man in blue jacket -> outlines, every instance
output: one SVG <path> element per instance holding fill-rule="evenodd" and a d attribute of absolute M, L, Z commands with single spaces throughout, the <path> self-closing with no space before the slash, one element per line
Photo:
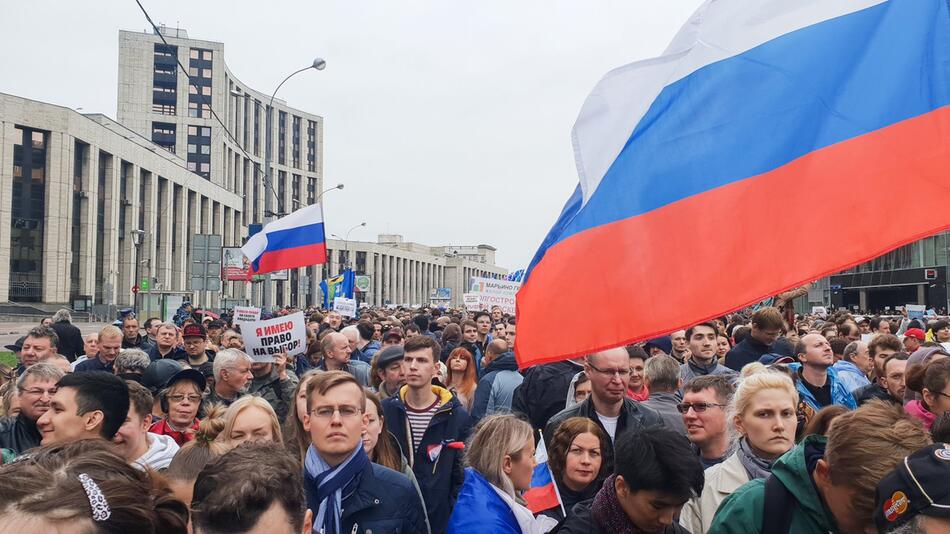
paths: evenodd
<path fill-rule="evenodd" d="M 446 389 L 432 384 L 432 380 L 437 374 L 437 364 L 441 350 L 439 343 L 429 336 L 418 335 L 407 340 L 404 346 L 404 368 L 406 384 L 397 394 L 383 401 L 383 413 L 388 427 L 412 467 L 424 500 L 432 532 L 438 534 L 444 531 L 464 478 L 462 465 L 463 447 L 471 426 L 469 414 L 454 395 Z"/>
<path fill-rule="evenodd" d="M 509 350 L 508 343 L 502 339 L 496 339 L 488 345 L 485 358 L 484 374 L 478 383 L 472 407 L 472 421 L 477 421 L 486 416 L 499 412 L 510 412 L 514 391 L 523 382 L 523 377 L 518 370 L 518 366 L 514 353 Z"/>
<path fill-rule="evenodd" d="M 796 352 L 801 363 L 791 363 L 788 368 L 796 374 L 796 387 L 800 396 L 800 404 L 806 415 L 806 419 L 810 419 L 811 412 L 817 412 L 824 407 L 834 404 L 839 404 L 854 410 L 857 406 L 855 399 L 838 377 L 835 371 L 831 368 L 834 363 L 834 356 L 829 342 L 819 334 L 809 334 L 801 338 L 796 347 Z"/>

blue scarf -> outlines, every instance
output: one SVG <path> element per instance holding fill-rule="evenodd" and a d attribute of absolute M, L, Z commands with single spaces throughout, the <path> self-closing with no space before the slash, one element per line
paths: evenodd
<path fill-rule="evenodd" d="M 358 486 L 363 470 L 371 462 L 363 449 L 361 441 L 353 453 L 343 462 L 335 467 L 330 467 L 320 456 L 312 444 L 308 449 L 305 460 L 304 479 L 308 507 L 314 514 L 313 533 L 322 532 L 326 534 L 341 534 L 341 514 L 343 497 L 353 492 Z"/>

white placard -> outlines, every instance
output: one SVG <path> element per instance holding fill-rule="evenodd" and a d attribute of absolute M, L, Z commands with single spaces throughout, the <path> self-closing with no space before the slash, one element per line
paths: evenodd
<path fill-rule="evenodd" d="M 475 293 L 463 293 L 463 300 L 465 307 L 468 311 L 480 311 L 481 309 L 479 306 L 479 295 Z"/>
<path fill-rule="evenodd" d="M 241 327 L 242 335 L 247 353 L 255 363 L 263 363 L 272 362 L 277 354 L 287 352 L 289 356 L 305 353 L 306 349 L 306 333 L 305 318 L 303 312 L 298 312 L 289 315 L 262 321 L 243 323 Z"/>
<path fill-rule="evenodd" d="M 812 314 L 823 318 L 827 316 L 827 311 L 825 307 L 823 306 L 813 306 L 812 309 Z"/>
<path fill-rule="evenodd" d="M 907 311 L 909 319 L 923 319 L 925 313 L 926 307 L 925 305 L 913 304 L 907 304 L 905 308 Z"/>
<path fill-rule="evenodd" d="M 335 297 L 333 303 L 333 309 L 346 317 L 356 317 L 357 305 L 356 301 L 357 300 L 343 297 Z"/>
<path fill-rule="evenodd" d="M 256 307 L 240 306 L 235 306 L 233 310 L 233 317 L 232 321 L 235 323 L 243 323 L 260 321 L 261 313 L 261 309 Z"/>
<path fill-rule="evenodd" d="M 504 313 L 513 315 L 516 311 L 516 294 L 520 288 L 521 284 L 520 282 L 479 277 L 472 277 L 471 282 L 471 290 L 470 294 L 478 295 L 478 310 L 484 309 L 491 310 L 492 307 L 497 306 L 501 307 Z"/>

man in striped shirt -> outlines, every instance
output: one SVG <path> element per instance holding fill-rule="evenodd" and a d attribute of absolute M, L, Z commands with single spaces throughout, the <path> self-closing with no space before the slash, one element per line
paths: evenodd
<path fill-rule="evenodd" d="M 462 463 L 463 444 L 470 430 L 470 417 L 458 400 L 449 390 L 431 383 L 437 372 L 437 364 L 441 349 L 438 342 L 430 336 L 419 335 L 405 341 L 403 365 L 406 383 L 397 394 L 383 401 L 383 414 L 404 455 L 412 467 L 422 493 L 433 534 L 444 532 L 464 477 Z"/>

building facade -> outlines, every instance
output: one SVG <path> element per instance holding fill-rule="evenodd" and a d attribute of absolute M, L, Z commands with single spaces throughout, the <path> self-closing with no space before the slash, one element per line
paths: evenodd
<path fill-rule="evenodd" d="M 270 128 L 268 133 L 268 104 L 271 96 L 242 83 L 226 65 L 223 43 L 188 38 L 185 30 L 161 27 L 161 34 L 119 31 L 118 99 L 117 117 L 118 122 L 184 160 L 188 169 L 212 183 L 239 196 L 242 201 L 239 215 L 243 231 L 224 241 L 224 246 L 240 246 L 246 237 L 248 225 L 263 222 L 266 203 L 264 185 L 265 154 L 270 146 L 274 197 L 270 200 L 273 214 L 278 217 L 318 201 L 323 184 L 323 118 L 288 106 L 284 101 L 275 99 L 270 111 Z M 263 283 L 271 283 L 274 302 L 297 305 L 316 299 L 319 280 L 314 267 L 291 270 L 286 280 L 257 283 L 252 286 L 252 295 L 244 295 L 243 288 L 231 287 L 227 297 L 258 302 Z M 179 64 L 189 72 L 186 76 Z"/>
<path fill-rule="evenodd" d="M 377 242 L 368 242 L 328 240 L 328 263 L 322 266 L 322 276 L 326 278 L 341 273 L 347 267 L 352 268 L 357 275 L 370 276 L 370 289 L 357 295 L 358 300 L 371 306 L 404 305 L 412 306 L 423 305 L 462 306 L 462 293 L 467 291 L 472 277 L 503 278 L 507 273 L 506 269 L 494 265 L 496 249 L 488 245 L 466 246 L 441 246 L 433 247 L 406 241 L 399 235 L 386 234 L 378 236 Z M 448 288 L 448 299 L 439 298 L 438 288 L 443 288 L 441 296 L 445 297 Z"/>
<path fill-rule="evenodd" d="M 71 304 L 80 299 L 94 305 L 131 306 L 136 298 L 132 289 L 140 279 L 151 276 L 161 291 L 188 291 L 191 236 L 201 233 L 219 233 L 228 241 L 247 233 L 242 220 L 243 197 L 190 171 L 184 161 L 103 115 L 79 113 L 71 109 L 0 93 L 0 250 L 9 252 L 9 261 L 0 261 L 0 301 Z"/>

